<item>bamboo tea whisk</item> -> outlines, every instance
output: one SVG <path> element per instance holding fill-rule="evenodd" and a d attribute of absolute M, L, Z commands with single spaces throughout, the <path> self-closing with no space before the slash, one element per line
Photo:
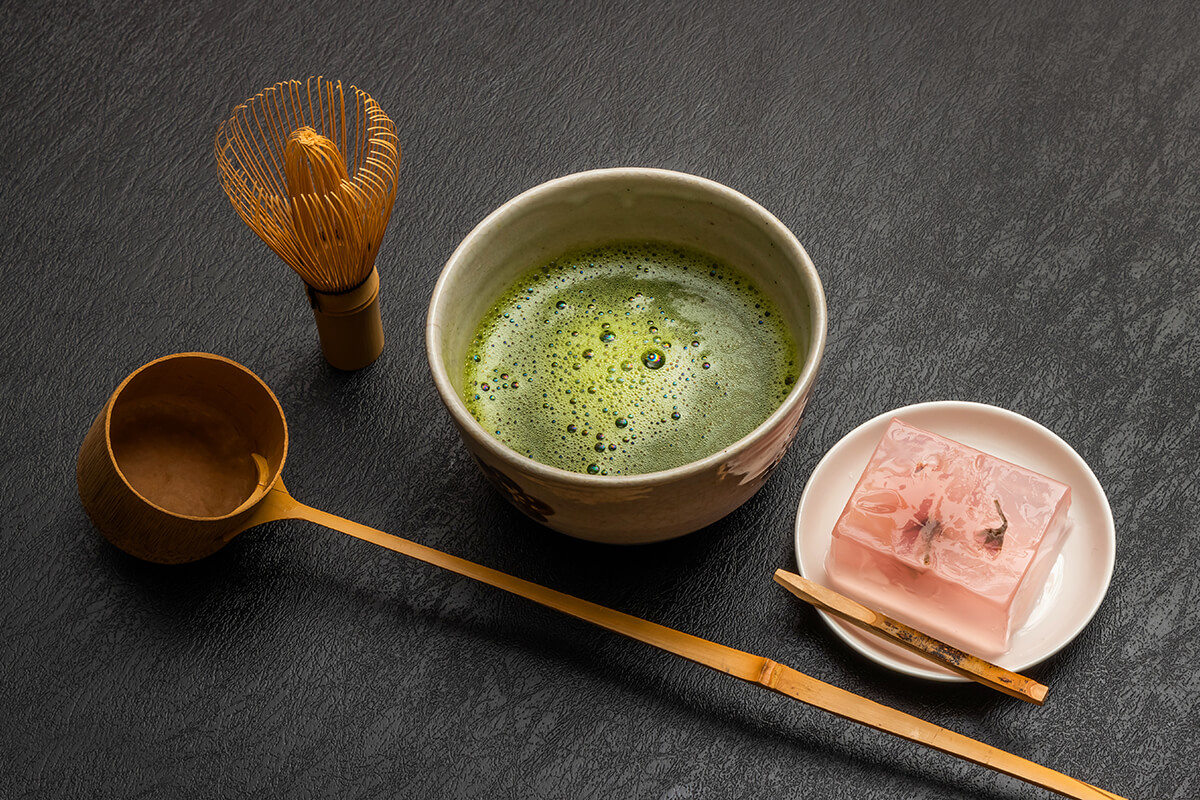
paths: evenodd
<path fill-rule="evenodd" d="M 239 105 L 217 131 L 214 149 L 225 192 L 242 220 L 303 279 L 318 328 L 323 353 L 331 365 L 344 370 L 356 370 L 376 361 L 384 344 L 378 297 L 379 279 L 375 261 L 395 200 L 400 152 L 394 124 L 374 99 L 352 85 L 352 105 L 348 108 L 341 83 L 318 77 L 277 83 Z"/>

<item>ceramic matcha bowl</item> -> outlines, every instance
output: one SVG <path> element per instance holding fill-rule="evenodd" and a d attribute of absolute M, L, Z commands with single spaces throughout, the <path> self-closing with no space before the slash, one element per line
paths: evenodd
<path fill-rule="evenodd" d="M 646 543 L 673 538 L 702 528 L 738 508 L 761 487 L 793 441 L 817 373 L 825 342 L 827 319 L 823 287 L 808 254 L 787 228 L 764 208 L 736 191 L 701 177 L 656 169 L 622 168 L 597 170 L 566 176 L 530 189 L 501 206 L 478 225 L 449 257 L 434 290 L 427 317 L 426 350 L 435 385 L 464 441 L 483 472 L 505 498 L 530 517 L 558 531 L 587 540 L 611 543 Z M 620 241 L 654 241 L 679 245 L 717 258 L 747 275 L 776 305 L 800 353 L 793 382 L 780 406 L 748 434 L 708 456 L 674 468 L 634 475 L 591 475 L 548 466 L 510 449 L 475 420 L 464 401 L 465 366 L 478 323 L 515 281 L 535 267 L 570 251 Z"/>

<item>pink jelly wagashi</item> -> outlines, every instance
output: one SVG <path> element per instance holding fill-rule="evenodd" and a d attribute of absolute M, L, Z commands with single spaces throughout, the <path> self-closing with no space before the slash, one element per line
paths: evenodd
<path fill-rule="evenodd" d="M 1024 624 L 1036 604 L 1069 529 L 1070 488 L 1061 482 L 896 419 L 890 422 L 836 524 L 825 566 L 830 585 L 849 597 L 968 652 L 991 658 L 1008 651 L 1012 634 Z"/>

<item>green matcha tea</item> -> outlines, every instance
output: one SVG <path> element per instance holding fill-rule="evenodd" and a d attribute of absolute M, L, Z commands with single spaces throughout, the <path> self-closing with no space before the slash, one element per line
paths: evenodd
<path fill-rule="evenodd" d="M 799 373 L 800 355 L 776 307 L 745 275 L 703 253 L 673 245 L 641 242 L 616 244 L 570 253 L 530 270 L 498 300 L 479 324 L 465 364 L 464 400 L 472 415 L 508 447 L 544 464 L 588 474 L 623 475 L 661 471 L 706 457 L 748 434 L 779 406 Z"/>

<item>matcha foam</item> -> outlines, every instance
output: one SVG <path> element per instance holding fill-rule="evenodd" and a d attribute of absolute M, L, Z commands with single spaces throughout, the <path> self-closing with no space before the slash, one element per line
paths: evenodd
<path fill-rule="evenodd" d="M 798 375 L 799 354 L 775 305 L 743 273 L 702 253 L 672 244 L 618 243 L 569 253 L 526 273 L 492 306 L 477 328 L 464 368 L 465 405 L 477 420 L 510 448 L 542 463 L 572 471 L 605 475 L 640 474 L 668 469 L 706 457 L 750 433 L 780 405 Z"/>

